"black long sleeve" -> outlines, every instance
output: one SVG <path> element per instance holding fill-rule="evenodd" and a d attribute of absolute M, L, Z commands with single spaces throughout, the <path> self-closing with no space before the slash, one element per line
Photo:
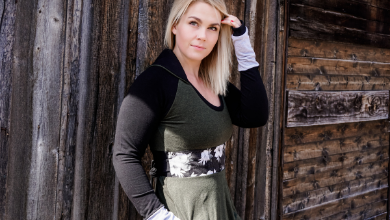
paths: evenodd
<path fill-rule="evenodd" d="M 265 125 L 268 119 L 269 111 L 267 94 L 257 66 L 244 71 L 240 71 L 241 91 L 239 89 L 229 82 L 228 87 L 228 92 L 225 98 L 226 104 L 228 108 L 230 117 L 233 124 L 244 128 L 248 128 L 259 127 Z"/>
<path fill-rule="evenodd" d="M 240 73 L 241 91 L 236 88 L 233 84 L 229 83 L 228 86 L 228 91 L 225 99 L 231 119 L 233 124 L 241 127 L 248 128 L 259 127 L 265 125 L 268 119 L 269 111 L 268 100 L 265 88 L 259 72 L 259 65 L 255 59 L 255 54 L 249 40 L 248 30 L 245 25 L 242 25 L 238 28 L 234 29 L 233 40 L 236 56 L 238 60 L 238 69 Z M 242 20 L 239 21 L 243 24 Z"/>
<path fill-rule="evenodd" d="M 157 129 L 158 123 L 167 112 L 173 101 L 177 86 L 177 78 L 171 76 L 171 74 L 157 71 L 156 67 L 151 67 L 138 77 L 130 88 L 121 105 L 118 117 L 113 152 L 113 164 L 118 178 L 124 191 L 142 217 L 147 217 L 151 215 L 163 205 L 156 196 L 149 182 L 141 163 L 141 161 L 151 137 Z"/>

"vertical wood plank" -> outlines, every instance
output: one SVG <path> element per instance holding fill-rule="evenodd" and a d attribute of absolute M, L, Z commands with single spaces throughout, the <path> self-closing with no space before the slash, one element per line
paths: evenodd
<path fill-rule="evenodd" d="M 279 135 L 277 139 L 274 139 L 274 145 L 278 147 L 277 151 L 278 152 L 274 151 L 273 166 L 273 185 L 272 189 L 274 194 L 273 198 L 277 199 L 277 203 L 274 207 L 272 213 L 272 219 L 282 219 L 283 215 L 283 199 L 283 187 L 282 183 L 283 175 L 283 157 L 282 157 L 284 150 L 284 134 L 286 126 L 285 122 L 284 117 L 287 111 L 287 99 L 285 90 L 286 90 L 287 65 L 288 51 L 288 45 L 290 26 L 289 22 L 290 18 L 289 12 L 290 4 L 291 4 L 290 0 L 285 0 L 281 8 L 283 7 L 284 16 L 283 23 L 284 21 L 283 33 L 279 35 L 280 42 L 283 42 L 283 47 L 281 46 L 278 47 L 278 61 L 282 64 L 277 71 L 281 75 L 277 82 L 281 82 L 279 90 L 275 90 L 280 92 L 280 99 L 275 102 L 277 103 L 281 103 L 277 111 L 278 111 L 277 123 L 279 126 L 277 130 L 274 130 L 276 136 Z"/>
<path fill-rule="evenodd" d="M 15 3 L 9 0 L 0 2 L 0 13 L 1 17 L 0 24 L 0 219 L 5 219 L 6 194 L 7 172 L 7 165 L 9 160 L 8 156 L 9 148 L 10 118 L 11 96 L 12 89 L 11 85 L 12 81 L 12 48 L 14 43 L 15 23 Z"/>
<path fill-rule="evenodd" d="M 232 135 L 230 140 L 226 144 L 226 177 L 228 182 L 231 195 L 233 201 L 236 207 L 237 207 L 236 195 L 237 187 L 242 187 L 237 185 L 237 175 L 239 175 L 240 170 L 238 169 L 239 161 L 240 156 L 238 156 L 239 152 L 239 148 L 241 147 L 239 140 L 243 134 L 240 129 L 236 126 L 234 126 Z M 244 19 L 245 11 L 245 1 L 226 0 L 225 2 L 228 12 L 233 15 L 245 22 L 245 17 Z M 232 53 L 233 59 L 233 63 L 231 71 L 230 82 L 234 84 L 238 88 L 240 88 L 240 82 L 239 73 L 237 68 L 238 64 L 233 51 Z M 240 216 L 243 214 L 238 211 Z"/>
<path fill-rule="evenodd" d="M 263 219 L 268 217 L 270 182 L 270 165 L 271 159 L 267 149 L 269 149 L 269 143 L 268 141 L 271 137 L 269 132 L 272 131 L 272 123 L 268 123 L 260 128 L 247 129 L 245 135 L 250 137 L 245 139 L 248 150 L 248 157 L 240 163 L 246 163 L 247 175 L 246 188 L 243 197 L 246 198 L 245 205 L 245 219 Z M 246 1 L 245 21 L 249 31 L 250 40 L 256 54 L 256 60 L 260 63 L 259 71 L 268 95 L 270 103 L 272 99 L 273 80 L 272 73 L 274 65 L 270 60 L 274 60 L 275 41 L 271 38 L 275 33 L 273 16 L 276 10 L 269 1 L 255 1 Z M 269 121 L 272 121 L 272 112 L 269 117 Z M 269 106 L 270 112 L 273 107 Z"/>
<path fill-rule="evenodd" d="M 65 33 L 63 75 L 62 77 L 63 85 L 61 97 L 61 110 L 60 115 L 61 119 L 59 139 L 58 166 L 58 170 L 56 188 L 56 209 L 53 215 L 54 215 L 56 219 L 71 219 L 73 196 L 73 189 L 75 162 L 76 133 L 77 131 L 77 116 L 79 88 L 79 74 L 80 56 L 79 52 L 80 42 L 81 8 L 81 1 L 69 1 L 66 7 L 66 16 L 64 22 Z"/>
<path fill-rule="evenodd" d="M 66 7 L 63 2 L 58 0 L 49 2 L 43 1 L 38 1 L 36 9 L 31 11 L 36 14 L 37 20 L 36 27 L 35 40 L 33 44 L 33 80 L 32 115 L 32 152 L 27 201 L 27 219 L 45 219 L 52 218 L 56 208 L 56 183 L 58 176 L 58 172 L 59 150 L 58 146 L 60 133 L 58 128 L 60 127 L 61 98 L 63 79 L 63 65 L 64 41 L 66 17 Z"/>
<path fill-rule="evenodd" d="M 90 158 L 87 146 L 90 129 L 87 116 L 91 113 L 88 110 L 88 100 L 90 99 L 88 90 L 90 86 L 89 81 L 91 73 L 92 53 L 91 55 L 92 39 L 93 7 L 92 0 L 83 0 L 82 5 L 80 41 L 79 49 L 80 57 L 80 65 L 78 71 L 79 80 L 77 116 L 77 126 L 75 153 L 74 177 L 73 190 L 74 194 L 72 206 L 72 219 L 86 219 L 87 201 L 89 177 L 87 176 L 90 172 L 89 162 Z"/>
<path fill-rule="evenodd" d="M 115 130 L 115 116 L 118 110 L 112 106 L 117 105 L 118 89 L 118 79 L 120 75 L 120 65 L 121 51 L 119 47 L 121 40 L 120 28 L 121 26 L 121 1 L 100 0 L 98 1 L 93 1 L 92 49 L 91 65 L 89 83 L 90 87 L 88 92 L 90 95 L 87 103 L 89 114 L 86 118 L 88 123 L 87 130 L 90 134 L 85 145 L 90 158 L 87 164 L 91 169 L 87 174 L 89 178 L 88 185 L 87 203 L 88 207 L 86 214 L 87 219 L 110 219 L 112 216 L 114 205 L 113 199 L 115 182 L 115 174 L 112 162 L 112 148 L 114 140 Z"/>
<path fill-rule="evenodd" d="M 33 64 L 32 55 L 34 51 L 34 47 L 36 22 L 36 12 L 30 8 L 36 9 L 37 1 L 33 0 L 31 1 L 21 1 L 15 4 L 15 18 L 14 41 L 12 51 L 12 81 L 11 86 L 12 90 L 11 97 L 11 104 L 12 114 L 10 115 L 9 136 L 9 155 L 7 167 L 7 177 L 5 209 L 5 219 L 27 219 L 27 207 L 26 200 L 29 183 L 28 179 L 31 159 L 32 131 L 32 92 Z"/>

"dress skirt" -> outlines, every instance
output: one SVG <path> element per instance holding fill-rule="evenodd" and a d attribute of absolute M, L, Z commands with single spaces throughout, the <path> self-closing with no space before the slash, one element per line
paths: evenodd
<path fill-rule="evenodd" d="M 189 177 L 180 178 L 176 177 L 169 177 L 161 176 L 157 178 L 156 191 L 157 196 L 169 211 L 182 220 L 241 220 L 240 216 L 238 215 L 231 198 L 225 175 L 225 169 L 220 172 L 203 176 Z"/>

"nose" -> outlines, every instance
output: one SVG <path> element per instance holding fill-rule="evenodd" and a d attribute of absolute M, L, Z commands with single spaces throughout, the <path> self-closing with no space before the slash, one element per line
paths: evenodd
<path fill-rule="evenodd" d="M 206 39 L 206 29 L 202 28 L 200 28 L 197 33 L 197 39 L 204 40 Z"/>

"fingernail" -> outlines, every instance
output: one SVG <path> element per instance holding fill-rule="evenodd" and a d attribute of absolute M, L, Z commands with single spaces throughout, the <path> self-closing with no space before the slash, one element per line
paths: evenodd
<path fill-rule="evenodd" d="M 233 22 L 233 20 L 230 21 Z"/>

